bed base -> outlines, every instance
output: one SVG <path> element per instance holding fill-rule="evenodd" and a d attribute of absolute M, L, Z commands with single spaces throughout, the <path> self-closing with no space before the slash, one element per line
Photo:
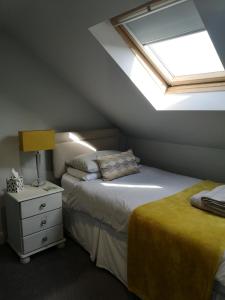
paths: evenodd
<path fill-rule="evenodd" d="M 65 228 L 71 237 L 81 245 L 90 255 L 90 259 L 95 263 L 97 267 L 104 268 L 112 274 L 127 287 L 127 235 L 123 233 L 118 233 L 109 226 L 102 223 L 86 214 L 69 209 L 64 207 L 64 220 Z M 225 300 L 225 287 L 219 283 L 215 282 L 211 300 Z"/>

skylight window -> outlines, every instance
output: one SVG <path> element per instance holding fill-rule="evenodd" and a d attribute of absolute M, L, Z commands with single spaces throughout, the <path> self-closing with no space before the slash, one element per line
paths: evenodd
<path fill-rule="evenodd" d="M 168 89 L 177 86 L 187 86 L 199 84 L 209 84 L 217 84 L 225 82 L 225 70 L 209 35 L 195 6 L 193 0 L 173 0 L 163 1 L 159 0 L 149 4 L 129 13 L 116 17 L 112 22 L 128 43 L 131 48 L 143 58 L 143 62 L 145 63 L 158 74 L 159 78 L 164 81 Z"/>

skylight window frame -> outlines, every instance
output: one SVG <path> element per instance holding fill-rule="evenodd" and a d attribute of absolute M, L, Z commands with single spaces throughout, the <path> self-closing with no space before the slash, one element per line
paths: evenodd
<path fill-rule="evenodd" d="M 206 91 L 212 91 L 225 90 L 225 71 L 221 71 L 201 74 L 178 76 L 173 76 L 165 66 L 163 66 L 163 63 L 159 64 L 156 59 L 154 54 L 151 55 L 150 51 L 147 52 L 142 44 L 137 39 L 131 31 L 127 28 L 126 23 L 132 19 L 133 17 L 137 18 L 141 17 L 151 11 L 153 6 L 158 8 L 165 3 L 169 5 L 173 5 L 178 2 L 187 1 L 185 0 L 178 1 L 176 0 L 165 1 L 159 0 L 154 0 L 144 5 L 125 13 L 111 19 L 111 22 L 114 27 L 128 45 L 129 47 L 138 58 L 144 66 L 152 72 L 161 81 L 161 85 L 165 89 L 167 93 L 197 92 Z"/>

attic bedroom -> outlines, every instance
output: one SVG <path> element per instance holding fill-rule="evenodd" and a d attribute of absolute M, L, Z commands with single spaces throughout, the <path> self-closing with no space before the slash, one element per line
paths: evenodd
<path fill-rule="evenodd" d="M 139 300 L 225 300 L 225 70 L 225 0 L 219 0 L 129 0 L 65 1 L 0 0 L 0 230 L 0 300 L 49 300 Z"/>

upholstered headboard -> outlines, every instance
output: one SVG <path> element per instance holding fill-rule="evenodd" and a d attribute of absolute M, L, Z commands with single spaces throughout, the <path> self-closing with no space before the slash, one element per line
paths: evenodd
<path fill-rule="evenodd" d="M 113 128 L 111 129 L 103 129 L 95 130 L 80 132 L 62 132 L 56 133 L 56 145 L 53 151 L 53 166 L 54 174 L 55 178 L 60 178 L 65 172 L 65 163 L 70 160 L 77 155 L 85 153 L 90 153 L 97 150 L 120 150 L 124 149 L 122 135 L 118 129 Z"/>

